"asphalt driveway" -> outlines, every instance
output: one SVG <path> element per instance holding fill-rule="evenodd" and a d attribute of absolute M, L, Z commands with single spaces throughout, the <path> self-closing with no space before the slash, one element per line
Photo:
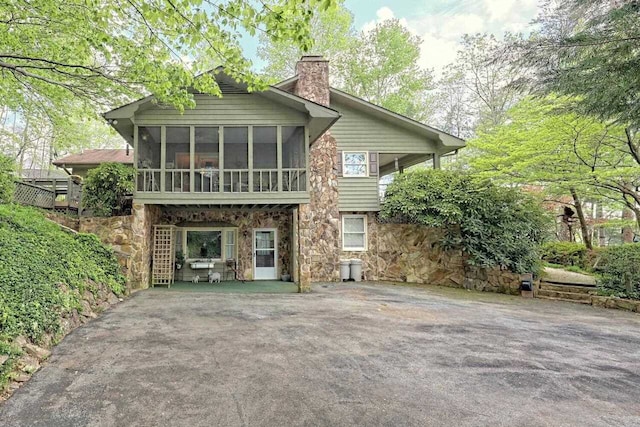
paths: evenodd
<path fill-rule="evenodd" d="M 0 408 L 0 426 L 287 426 L 291 425 L 442 426 L 640 426 L 640 315 L 567 303 L 536 300 L 442 288 L 354 284 L 316 286 L 313 294 L 227 294 L 143 291 L 68 336 L 54 351 L 49 363 Z"/>

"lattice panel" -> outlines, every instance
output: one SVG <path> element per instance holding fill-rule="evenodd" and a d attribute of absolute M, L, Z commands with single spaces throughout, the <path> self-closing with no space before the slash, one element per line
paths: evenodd
<path fill-rule="evenodd" d="M 152 285 L 166 285 L 170 287 L 174 280 L 175 243 L 174 239 L 175 231 L 175 226 L 167 226 L 155 225 L 154 230 L 153 261 L 152 276 Z"/>
<path fill-rule="evenodd" d="M 55 192 L 45 188 L 22 182 L 17 182 L 14 194 L 14 200 L 19 203 L 44 208 L 53 208 L 55 203 Z"/>

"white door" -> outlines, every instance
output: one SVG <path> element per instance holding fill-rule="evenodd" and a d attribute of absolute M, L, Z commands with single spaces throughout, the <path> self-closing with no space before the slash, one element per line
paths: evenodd
<path fill-rule="evenodd" d="M 253 242 L 254 276 L 254 280 L 273 280 L 277 278 L 277 234 L 276 229 L 254 229 Z"/>

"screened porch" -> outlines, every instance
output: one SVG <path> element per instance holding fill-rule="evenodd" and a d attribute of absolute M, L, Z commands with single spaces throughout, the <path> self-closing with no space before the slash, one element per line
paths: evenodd
<path fill-rule="evenodd" d="M 276 197 L 292 204 L 308 201 L 307 139 L 305 126 L 137 126 L 135 130 L 136 197 L 145 201 L 169 203 L 173 201 L 189 204 L 204 203 L 208 200 L 229 201 L 272 201 Z"/>

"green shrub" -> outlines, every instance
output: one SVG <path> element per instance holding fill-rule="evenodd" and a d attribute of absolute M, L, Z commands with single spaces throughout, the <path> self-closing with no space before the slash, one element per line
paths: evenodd
<path fill-rule="evenodd" d="M 118 294 L 124 291 L 125 279 L 120 273 L 118 263 L 112 250 L 102 245 L 94 235 L 65 233 L 57 224 L 47 221 L 38 209 L 0 203 L 0 288 L 0 354 L 9 354 L 9 342 L 17 336 L 22 335 L 38 343 L 45 334 L 58 335 L 62 332 L 62 317 L 74 309 L 80 309 L 79 299 L 85 290 L 97 291 L 92 282 L 104 284 Z M 0 372 L 0 390 L 3 381 Z"/>
<path fill-rule="evenodd" d="M 446 234 L 441 244 L 446 248 L 462 250 L 468 257 L 467 262 L 471 265 L 486 267 L 503 266 L 517 273 L 536 271 L 540 263 L 539 246 L 547 236 L 551 221 L 537 200 L 516 190 L 497 186 L 486 180 L 479 180 L 468 174 L 448 171 L 421 169 L 396 176 L 393 182 L 388 186 L 381 212 L 381 218 L 393 222 L 410 223 L 442 228 Z"/>
<path fill-rule="evenodd" d="M 557 264 L 563 266 L 576 266 L 583 269 L 588 269 L 589 267 L 587 260 L 588 256 L 588 252 L 586 246 L 580 243 L 568 242 L 556 242 L 547 242 L 542 247 L 542 259 L 547 262 L 553 264 Z"/>
<path fill-rule="evenodd" d="M 0 203 L 9 203 L 13 201 L 13 196 L 15 188 L 15 163 L 13 159 L 3 154 L 0 154 Z"/>
<path fill-rule="evenodd" d="M 599 286 L 602 292 L 606 294 L 629 298 L 640 299 L 640 244 L 626 244 L 624 245 L 607 247 L 601 251 L 602 256 L 598 268 L 598 272 L 600 276 Z"/>
<path fill-rule="evenodd" d="M 89 171 L 83 186 L 83 207 L 92 209 L 94 214 L 98 216 L 105 216 L 120 215 L 124 213 L 125 207 L 125 196 L 132 194 L 134 188 L 135 172 L 132 167 L 118 163 L 103 163 L 98 167 Z"/>

